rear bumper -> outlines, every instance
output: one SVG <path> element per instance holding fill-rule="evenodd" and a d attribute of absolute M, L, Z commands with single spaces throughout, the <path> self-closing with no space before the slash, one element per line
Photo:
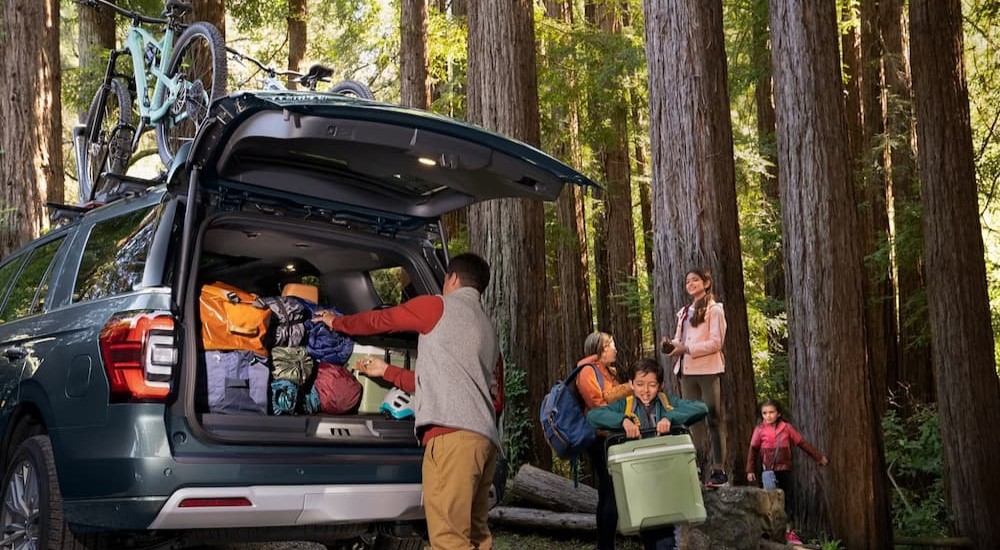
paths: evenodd
<path fill-rule="evenodd" d="M 227 528 L 352 523 L 367 523 L 383 521 L 409 521 L 423 519 L 421 484 L 381 484 L 377 485 L 339 485 L 220 487 L 181 488 L 170 496 L 148 529 L 164 529 Z M 187 499 L 210 499 L 243 497 L 250 502 L 249 506 L 181 507 L 181 503 Z"/>

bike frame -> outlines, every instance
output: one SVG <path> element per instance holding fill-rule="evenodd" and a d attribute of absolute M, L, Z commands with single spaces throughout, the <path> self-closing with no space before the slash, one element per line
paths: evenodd
<path fill-rule="evenodd" d="M 134 149 L 143 133 L 166 116 L 178 97 L 181 85 L 179 79 L 167 77 L 166 70 L 173 50 L 175 38 L 183 27 L 169 20 L 150 17 L 126 10 L 116 5 L 100 0 L 95 0 L 100 4 L 114 11 L 130 20 L 123 49 L 112 50 L 101 87 L 102 92 L 101 107 L 107 100 L 107 95 L 110 91 L 110 83 L 113 78 L 129 76 L 115 72 L 118 58 L 124 55 L 129 55 L 132 68 L 132 76 L 135 86 L 135 101 L 138 108 L 140 128 L 134 133 L 132 147 Z M 165 27 L 163 38 L 159 40 L 149 31 L 140 26 L 144 23 Z M 153 48 L 158 53 L 159 63 L 147 67 L 145 53 L 147 47 Z M 180 120 L 186 117 L 186 113 L 179 113 Z M 90 131 L 97 132 L 99 128 L 94 127 Z M 88 139 L 95 139 L 95 135 L 89 135 Z M 152 93 L 149 89 L 151 82 L 153 86 Z"/>

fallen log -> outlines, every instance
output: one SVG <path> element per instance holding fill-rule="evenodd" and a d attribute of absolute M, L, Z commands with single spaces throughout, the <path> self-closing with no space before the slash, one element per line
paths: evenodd
<path fill-rule="evenodd" d="M 515 477 L 511 490 L 516 499 L 542 509 L 558 512 L 577 512 L 587 514 L 595 514 L 597 506 L 597 492 L 594 488 L 580 483 L 575 488 L 573 481 L 556 474 L 529 465 L 525 465 L 520 468 Z"/>
<path fill-rule="evenodd" d="M 558 512 L 528 508 L 509 507 L 499 506 L 489 511 L 489 520 L 494 523 L 522 528 L 532 528 L 552 530 L 562 530 L 578 532 L 596 532 L 596 519 L 594 514 Z"/>

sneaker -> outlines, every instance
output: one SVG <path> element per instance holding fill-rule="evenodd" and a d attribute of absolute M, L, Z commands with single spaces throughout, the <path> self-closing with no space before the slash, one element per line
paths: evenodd
<path fill-rule="evenodd" d="M 712 472 L 706 485 L 709 487 L 719 487 L 723 486 L 728 485 L 728 477 L 723 470 L 716 469 L 712 471 Z"/>
<path fill-rule="evenodd" d="M 801 545 L 803 544 L 797 535 L 794 530 L 790 529 L 786 531 L 786 543 L 793 545 Z"/>

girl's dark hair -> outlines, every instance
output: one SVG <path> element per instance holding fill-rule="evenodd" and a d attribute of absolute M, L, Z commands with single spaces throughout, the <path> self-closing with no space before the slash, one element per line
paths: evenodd
<path fill-rule="evenodd" d="M 694 305 L 695 310 L 690 320 L 691 327 L 695 327 L 704 322 L 706 315 L 709 302 L 714 300 L 714 285 L 711 273 L 707 268 L 696 268 L 688 271 L 686 275 L 694 274 L 704 281 L 706 289 L 705 295 L 696 301 Z"/>
<path fill-rule="evenodd" d="M 657 382 L 662 386 L 664 382 L 664 374 L 663 370 L 655 359 L 647 357 L 639 359 L 635 362 L 629 374 L 629 379 L 634 379 L 639 373 L 652 373 L 656 375 Z"/>
<path fill-rule="evenodd" d="M 777 399 L 769 398 L 760 403 L 758 410 L 762 410 L 766 406 L 770 406 L 774 407 L 778 414 L 778 418 L 776 422 L 787 421 L 785 417 L 785 413 L 784 409 L 782 405 Z"/>

